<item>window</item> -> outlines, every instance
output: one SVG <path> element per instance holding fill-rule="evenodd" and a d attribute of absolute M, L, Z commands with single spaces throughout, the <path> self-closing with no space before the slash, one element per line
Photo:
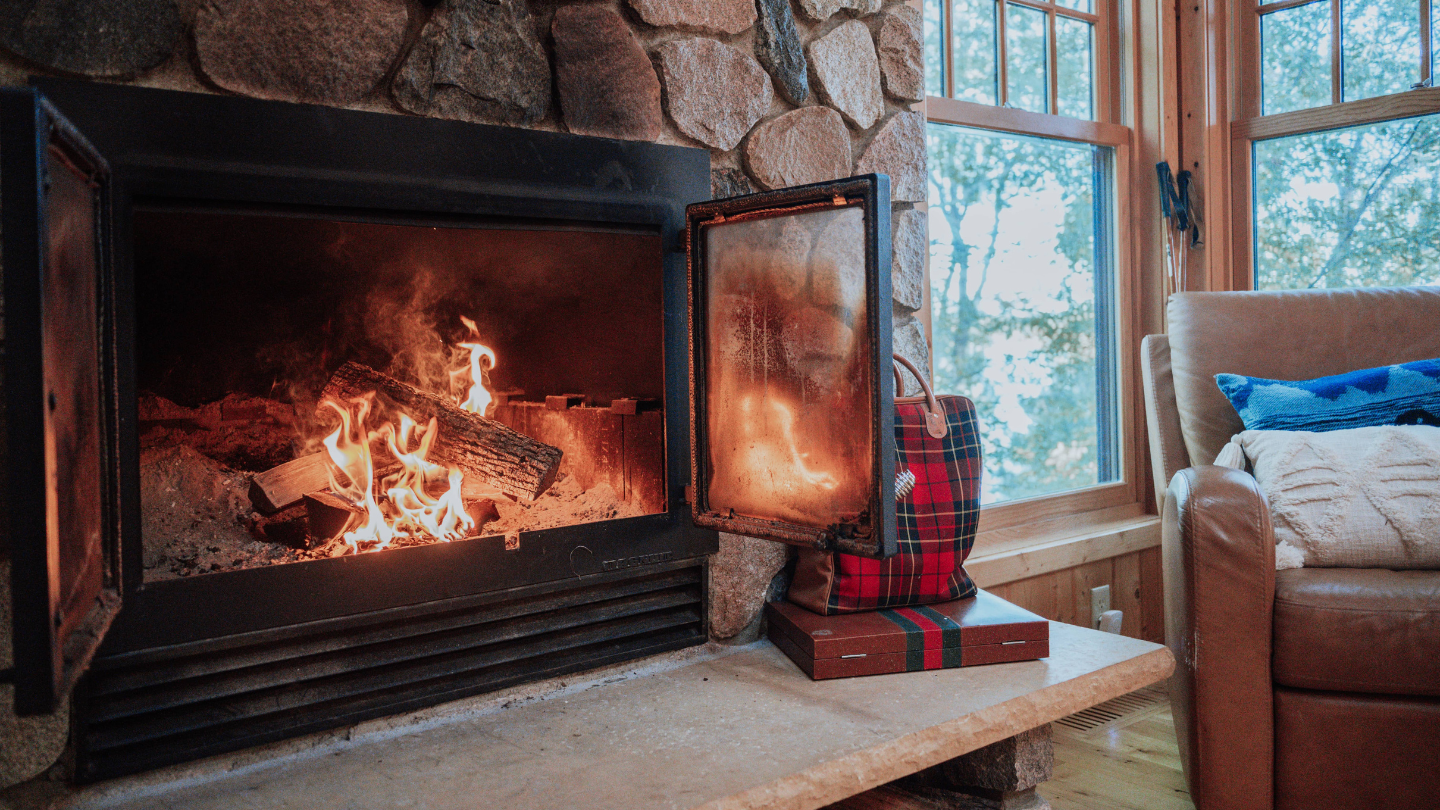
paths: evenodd
<path fill-rule="evenodd" d="M 1057 3 L 1043 0 L 928 0 L 926 4 L 927 86 L 929 95 L 1043 113 L 1050 113 L 1088 120 L 1095 117 L 1097 26 L 1102 18 L 1091 10 L 1091 0 L 1061 0 Z"/>
<path fill-rule="evenodd" d="M 1118 88 L 1105 46 L 1115 35 L 1106 0 L 926 0 L 925 9 L 927 55 L 931 319 L 936 390 L 959 392 L 974 400 L 980 413 L 985 466 L 981 501 L 989 505 L 1043 497 L 1067 497 L 1076 509 L 1109 505 L 1105 498 L 1134 499 L 1126 488 L 1121 411 L 1117 281 L 1125 271 L 1114 226 L 1121 202 L 1114 191 L 1128 155 L 1129 130 L 1109 120 Z"/>
<path fill-rule="evenodd" d="M 1235 264 L 1252 268 L 1255 289 L 1440 284 L 1440 91 L 1432 89 L 1438 16 L 1431 0 L 1283 0 L 1258 6 L 1242 34 L 1241 48 L 1259 48 L 1258 83 L 1241 82 L 1255 98 L 1240 97 L 1239 110 L 1252 113 L 1232 127 L 1243 186 L 1231 187 L 1232 215 L 1236 220 Z"/>

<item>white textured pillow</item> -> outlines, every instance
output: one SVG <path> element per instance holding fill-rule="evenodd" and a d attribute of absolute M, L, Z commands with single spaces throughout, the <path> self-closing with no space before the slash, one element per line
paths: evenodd
<path fill-rule="evenodd" d="M 1238 467 L 1234 446 L 1239 445 L 1269 503 L 1277 542 L 1277 567 L 1440 568 L 1440 428 L 1428 426 L 1384 426 L 1321 432 L 1247 430 L 1235 436 L 1216 462 Z"/>

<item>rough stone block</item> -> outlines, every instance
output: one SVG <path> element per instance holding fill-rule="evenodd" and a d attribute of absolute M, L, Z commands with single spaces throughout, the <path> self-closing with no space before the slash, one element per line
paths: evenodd
<path fill-rule="evenodd" d="M 604 5 L 571 5 L 557 9 L 551 27 L 555 50 L 556 76 L 562 114 L 567 129 L 574 133 L 624 139 L 652 141 L 659 137 L 663 124 L 660 83 L 648 56 L 630 28 L 617 12 Z"/>
<path fill-rule="evenodd" d="M 849 9 L 860 15 L 872 14 L 880 10 L 883 0 L 799 0 L 799 4 L 803 13 L 811 19 L 821 21 L 828 19 L 842 9 Z"/>
<path fill-rule="evenodd" d="M 929 245 L 925 215 L 921 211 L 910 209 L 896 212 L 893 217 L 892 240 L 892 291 L 894 303 L 908 311 L 920 310 L 924 302 L 924 268 Z"/>
<path fill-rule="evenodd" d="M 404 0 L 338 0 L 326 3 L 295 3 L 284 0 L 213 0 L 199 6 L 195 24 L 196 54 L 200 71 L 216 85 L 239 94 L 268 99 L 337 105 L 351 104 L 371 92 L 383 78 L 400 52 L 409 17 Z"/>
<path fill-rule="evenodd" d="M 406 110 L 422 115 L 487 123 L 527 126 L 541 119 L 548 113 L 551 90 L 549 62 L 518 0 L 448 0 L 436 9 L 393 82 L 392 90 L 397 103 Z"/>
<path fill-rule="evenodd" d="M 980 788 L 996 791 L 1012 792 L 1030 789 L 1052 777 L 1054 765 L 1053 737 L 1050 725 L 1046 724 L 948 761 L 934 767 L 926 774 L 928 783 L 937 786 L 959 789 Z"/>
<path fill-rule="evenodd" d="M 763 609 L 765 598 L 774 577 L 786 564 L 789 552 L 787 547 L 780 543 L 721 532 L 719 539 L 719 552 L 709 560 L 710 634 L 715 639 L 729 639 L 735 637 L 755 621 Z"/>
<path fill-rule="evenodd" d="M 892 200 L 908 202 L 924 202 L 926 193 L 926 152 L 924 118 L 919 112 L 899 112 L 887 121 L 861 155 L 856 164 L 856 174 L 884 173 L 890 176 Z"/>
<path fill-rule="evenodd" d="M 923 325 L 920 321 L 911 317 L 901 323 L 895 323 L 893 330 L 893 352 L 900 355 L 915 364 L 922 374 L 928 375 L 930 366 L 930 352 Z M 919 385 L 908 372 L 902 372 L 905 396 L 914 396 L 923 393 Z"/>
<path fill-rule="evenodd" d="M 896 5 L 883 15 L 877 39 L 877 49 L 884 89 L 894 97 L 907 101 L 921 101 L 924 97 L 923 28 L 920 12 L 908 5 Z"/>
<path fill-rule="evenodd" d="M 810 61 L 821 97 L 826 103 L 838 110 L 849 124 L 860 130 L 868 129 L 880 118 L 884 111 L 879 64 L 869 29 L 861 22 L 853 20 L 842 24 L 824 36 L 812 42 L 808 49 Z"/>
<path fill-rule="evenodd" d="M 769 76 L 752 56 L 729 45 L 711 39 L 691 38 L 666 42 L 658 51 L 667 112 L 683 133 L 713 148 L 726 151 L 734 148 L 769 108 L 773 100 L 773 90 Z"/>
<path fill-rule="evenodd" d="M 95 77 L 123 77 L 137 74 L 161 64 L 172 54 L 179 42 L 185 26 L 176 4 L 170 0 L 11 0 L 0 4 L 0 46 L 36 64 L 63 72 Z"/>
<path fill-rule="evenodd" d="M 658 27 L 671 27 L 694 32 L 725 34 L 737 34 L 749 28 L 756 21 L 756 11 L 753 0 L 629 0 L 629 4 L 647 24 Z"/>
<path fill-rule="evenodd" d="M 785 98 L 797 106 L 804 104 L 809 98 L 808 64 L 796 28 L 789 0 L 758 0 L 759 15 L 755 41 L 756 57 L 771 75 L 777 87 Z"/>
<path fill-rule="evenodd" d="M 755 128 L 746 141 L 743 153 L 747 168 L 758 183 L 765 188 L 771 189 L 843 178 L 851 174 L 851 151 L 849 135 L 840 114 L 826 107 L 808 106 L 777 117 Z"/>
<path fill-rule="evenodd" d="M 748 177 L 742 170 L 735 168 L 712 169 L 711 176 L 712 196 L 715 200 L 755 193 L 757 190 Z"/>

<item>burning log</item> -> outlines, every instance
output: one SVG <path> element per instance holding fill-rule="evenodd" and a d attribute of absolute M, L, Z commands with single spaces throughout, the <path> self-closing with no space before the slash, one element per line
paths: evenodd
<path fill-rule="evenodd" d="M 329 483 L 329 475 L 325 453 L 321 452 L 299 458 L 254 475 L 249 492 L 250 500 L 257 510 L 266 514 L 272 514 L 298 503 L 306 495 L 326 488 Z"/>
<path fill-rule="evenodd" d="M 432 453 L 433 460 L 451 463 L 508 495 L 532 502 L 555 481 L 563 452 L 558 448 L 530 438 L 495 421 L 467 411 L 440 397 L 423 391 L 355 362 L 347 362 L 334 374 L 320 397 L 342 403 L 376 391 L 422 423 L 432 417 L 437 419 L 438 433 Z"/>
<path fill-rule="evenodd" d="M 354 528 L 364 522 L 364 513 L 361 508 L 343 498 L 328 491 L 320 491 L 305 495 L 304 500 L 307 516 L 308 532 L 317 547 L 338 539 L 347 531 Z"/>

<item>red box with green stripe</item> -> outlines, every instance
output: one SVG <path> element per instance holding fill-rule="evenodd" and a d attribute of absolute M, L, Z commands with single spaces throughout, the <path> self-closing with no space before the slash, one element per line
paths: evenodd
<path fill-rule="evenodd" d="M 825 617 L 784 601 L 766 604 L 769 638 L 815 680 L 1029 660 L 1048 656 L 1048 621 L 981 589 L 971 598 L 926 605 L 877 610 Z"/>

